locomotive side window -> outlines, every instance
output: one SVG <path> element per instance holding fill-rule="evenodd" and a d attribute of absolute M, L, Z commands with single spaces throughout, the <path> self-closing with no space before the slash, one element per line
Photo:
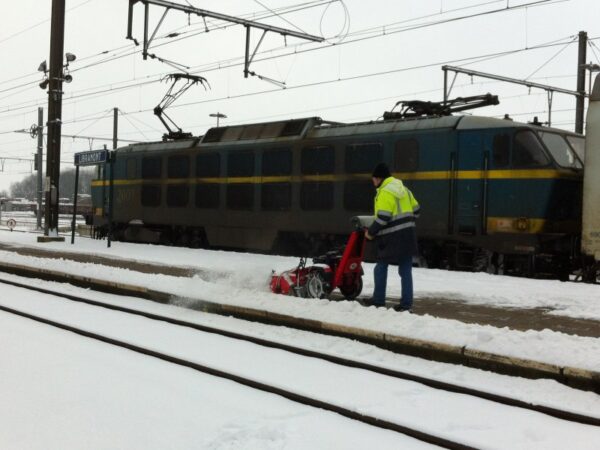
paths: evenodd
<path fill-rule="evenodd" d="M 133 158 L 127 158 L 126 163 L 126 175 L 128 179 L 135 179 L 136 177 L 137 162 L 136 158 L 131 157 Z"/>
<path fill-rule="evenodd" d="M 197 184 L 196 189 L 195 203 L 197 208 L 206 209 L 217 209 L 219 206 L 220 187 L 218 184 L 207 183 L 203 184 Z"/>
<path fill-rule="evenodd" d="M 318 211 L 331 210 L 333 207 L 333 183 L 323 182 L 305 182 L 301 184 L 300 202 L 301 209 L 305 211 Z"/>
<path fill-rule="evenodd" d="M 143 157 L 142 160 L 142 179 L 155 179 L 161 177 L 161 169 L 162 161 L 160 157 Z"/>
<path fill-rule="evenodd" d="M 364 143 L 362 144 L 355 144 L 347 146 L 346 151 L 345 170 L 349 173 L 371 173 L 374 167 L 383 160 L 383 146 L 379 143 Z"/>
<path fill-rule="evenodd" d="M 167 161 L 168 171 L 168 178 L 189 178 L 190 168 L 189 157 L 185 155 L 176 155 L 174 156 L 169 156 Z"/>
<path fill-rule="evenodd" d="M 196 176 L 203 178 L 212 178 L 220 176 L 220 153 L 202 153 L 197 155 L 196 160 Z"/>
<path fill-rule="evenodd" d="M 571 148 L 564 137 L 558 134 L 546 132 L 540 132 L 539 134 L 552 156 L 559 165 L 567 168 L 580 169 L 583 167 L 577 156 Z"/>
<path fill-rule="evenodd" d="M 510 138 L 508 134 L 499 134 L 494 136 L 493 143 L 492 157 L 493 163 L 493 168 L 507 168 L 510 164 Z"/>
<path fill-rule="evenodd" d="M 529 130 L 524 130 L 516 133 L 514 138 L 513 155 L 513 168 L 522 168 L 541 167 L 549 164 L 549 160 L 545 153 L 543 148 L 535 133 Z"/>
<path fill-rule="evenodd" d="M 233 152 L 228 154 L 227 163 L 228 161 L 227 174 L 228 177 L 248 177 L 254 175 L 254 152 Z"/>
<path fill-rule="evenodd" d="M 169 185 L 167 188 L 167 199 L 166 197 L 167 206 L 176 208 L 185 207 L 188 205 L 189 199 L 189 185 Z"/>
<path fill-rule="evenodd" d="M 276 150 L 269 150 L 264 152 L 262 156 L 262 176 L 273 176 L 290 175 L 292 171 L 292 154 L 290 150 L 286 149 L 280 149 Z"/>
<path fill-rule="evenodd" d="M 353 211 L 372 211 L 373 207 L 373 195 L 374 195 L 372 183 L 371 181 L 350 181 L 345 183 L 344 190 L 344 206 L 346 210 Z"/>
<path fill-rule="evenodd" d="M 240 184 L 229 184 L 227 187 L 227 196 L 226 201 L 228 209 L 239 210 L 252 210 L 254 203 L 254 185 L 249 183 L 242 183 Z"/>
<path fill-rule="evenodd" d="M 142 206 L 147 207 L 159 207 L 161 203 L 161 185 L 143 185 L 141 191 L 141 202 Z"/>
<path fill-rule="evenodd" d="M 330 146 L 317 146 L 315 147 L 308 147 L 303 149 L 301 155 L 301 173 L 305 175 L 333 174 L 334 170 L 335 158 L 334 148 Z"/>
<path fill-rule="evenodd" d="M 394 170 L 400 172 L 412 172 L 418 170 L 419 158 L 419 145 L 417 140 L 413 139 L 405 139 L 396 141 L 394 159 Z"/>
<path fill-rule="evenodd" d="M 291 203 L 291 183 L 269 183 L 262 185 L 261 203 L 261 207 L 263 210 L 274 211 L 285 211 L 290 209 Z"/>

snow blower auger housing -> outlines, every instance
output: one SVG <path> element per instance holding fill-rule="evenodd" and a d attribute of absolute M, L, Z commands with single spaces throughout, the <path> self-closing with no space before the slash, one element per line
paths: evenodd
<path fill-rule="evenodd" d="M 355 229 L 350 235 L 345 247 L 330 251 L 323 255 L 313 258 L 313 265 L 307 266 L 307 257 L 302 257 L 298 266 L 280 274 L 273 272 L 270 283 L 271 290 L 275 293 L 307 298 L 327 298 L 337 287 L 346 299 L 353 300 L 361 293 L 363 285 L 362 278 L 363 272 L 362 263 L 366 239 L 365 230 L 374 219 L 370 216 L 356 216 L 350 219 Z"/>

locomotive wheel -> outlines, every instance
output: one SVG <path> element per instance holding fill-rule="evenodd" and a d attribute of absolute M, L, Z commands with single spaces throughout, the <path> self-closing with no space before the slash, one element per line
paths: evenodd
<path fill-rule="evenodd" d="M 350 300 L 354 300 L 362 292 L 363 286 L 362 276 L 357 276 L 354 282 L 351 286 L 340 286 L 340 290 L 345 299 Z"/>
<path fill-rule="evenodd" d="M 306 285 L 305 283 L 306 293 L 308 298 L 317 298 L 321 299 L 326 297 L 329 293 L 329 284 L 325 279 L 324 275 L 320 270 L 315 270 L 308 273 L 306 279 Z"/>

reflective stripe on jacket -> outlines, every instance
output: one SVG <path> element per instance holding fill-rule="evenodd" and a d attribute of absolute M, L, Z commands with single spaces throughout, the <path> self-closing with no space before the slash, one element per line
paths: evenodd
<path fill-rule="evenodd" d="M 375 197 L 374 206 L 375 220 L 369 228 L 369 234 L 376 237 L 377 251 L 377 259 L 393 263 L 397 261 L 401 256 L 414 255 L 418 253 L 416 241 L 415 220 L 419 216 L 420 210 L 419 204 L 410 190 L 404 186 L 401 181 L 392 177 L 388 177 L 381 184 Z"/>

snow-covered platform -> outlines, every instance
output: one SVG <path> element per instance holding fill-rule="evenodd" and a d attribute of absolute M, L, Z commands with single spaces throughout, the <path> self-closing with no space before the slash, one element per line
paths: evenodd
<path fill-rule="evenodd" d="M 392 310 L 365 308 L 354 302 L 288 298 L 269 293 L 267 282 L 272 269 L 279 271 L 293 267 L 297 262 L 296 258 L 118 243 L 107 249 L 106 242 L 79 238 L 74 246 L 67 243 L 37 244 L 33 235 L 0 232 L 0 257 L 4 263 L 56 270 L 80 276 L 139 286 L 170 294 L 179 303 L 196 309 L 208 304 L 221 305 L 222 313 L 247 310 L 257 314 L 296 318 L 299 322 L 327 324 L 343 329 L 362 330 L 363 337 L 399 342 L 420 341 L 455 350 L 473 358 L 491 355 L 509 361 L 527 361 L 564 374 L 567 367 L 586 372 L 588 377 L 597 377 L 600 367 L 600 286 L 423 269 L 415 269 L 415 314 L 396 313 Z M 389 293 L 393 296 L 399 294 L 399 282 L 396 275 L 390 273 Z M 371 266 L 366 264 L 365 295 L 373 289 Z"/>

